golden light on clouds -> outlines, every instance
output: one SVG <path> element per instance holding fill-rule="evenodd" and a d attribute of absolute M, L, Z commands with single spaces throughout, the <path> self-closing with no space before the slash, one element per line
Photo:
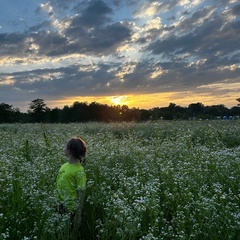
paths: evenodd
<path fill-rule="evenodd" d="M 29 50 L 33 51 L 31 52 L 36 52 L 36 54 L 39 49 L 39 47 L 35 42 L 34 44 L 34 39 L 31 37 L 27 37 L 29 38 L 26 38 L 25 42 L 27 42 L 25 43 L 29 45 L 28 49 L 29 47 Z"/>
<path fill-rule="evenodd" d="M 194 1 L 186 0 L 181 0 L 179 3 L 180 6 L 190 6 L 190 5 L 194 6 L 198 5 L 203 1 L 201 0 L 192 0 Z"/>
<path fill-rule="evenodd" d="M 65 98 L 58 100 L 46 101 L 48 107 L 52 108 L 57 107 L 61 108 L 65 106 L 71 106 L 75 101 L 81 102 L 85 102 L 89 104 L 93 102 L 96 102 L 100 104 L 107 104 L 108 106 L 119 105 L 126 105 L 130 108 L 151 109 L 157 107 L 167 107 L 170 103 L 174 103 L 179 106 L 186 107 L 190 104 L 200 102 L 207 106 L 223 104 L 227 107 L 231 107 L 237 104 L 236 100 L 239 96 L 238 92 L 233 92 L 229 94 L 219 94 L 218 97 L 209 93 L 194 93 L 190 91 L 185 91 L 181 92 L 167 92 L 163 93 L 141 94 L 124 95 L 108 96 L 88 96 L 78 97 L 80 96 Z"/>
<path fill-rule="evenodd" d="M 151 74 L 150 78 L 152 78 L 152 79 L 157 77 L 163 74 L 165 72 L 160 68 L 156 68 L 154 72 Z"/>
<path fill-rule="evenodd" d="M 237 82 L 232 82 L 234 83 L 230 82 L 229 83 L 227 82 L 221 82 L 223 83 L 219 82 L 221 83 L 216 83 L 205 85 L 203 85 L 196 88 L 202 89 L 201 88 L 205 89 L 203 88 L 208 89 L 206 88 L 211 89 L 226 90 L 239 90 L 240 93 L 240 81 L 239 83 Z"/>
<path fill-rule="evenodd" d="M 129 44 L 125 44 L 121 46 L 120 45 L 117 49 L 117 52 L 124 52 L 135 51 L 135 48 L 131 47 Z"/>
<path fill-rule="evenodd" d="M 95 72 L 98 68 L 98 66 L 96 65 L 91 64 L 91 65 L 84 66 L 80 66 L 79 68 L 79 72 L 80 71 L 90 72 L 95 70 Z"/>
<path fill-rule="evenodd" d="M 110 106 L 115 105 L 126 105 L 130 108 L 149 109 L 156 107 L 168 106 L 169 102 L 171 102 L 172 93 L 162 93 L 160 94 L 145 94 L 127 95 L 105 96 L 101 96 L 97 97 L 93 96 L 74 97 L 68 98 L 67 97 L 61 100 L 53 101 L 46 101 L 47 105 L 51 108 L 57 107 L 61 108 L 65 106 L 66 105 L 71 106 L 74 102 L 78 101 L 79 102 L 86 102 L 89 104 L 92 102 L 96 102 L 100 104 L 106 104 Z"/>
<path fill-rule="evenodd" d="M 15 80 L 14 82 L 13 77 L 9 76 L 6 77 L 2 79 L 0 77 L 0 86 L 3 85 L 11 85 L 15 83 Z"/>
<path fill-rule="evenodd" d="M 228 70 L 233 71 L 240 68 L 240 64 L 233 64 L 226 66 L 222 66 L 218 67 L 218 70 L 223 71 L 224 70 Z"/>
<path fill-rule="evenodd" d="M 155 15 L 158 11 L 158 6 L 159 8 L 160 3 L 156 1 L 153 2 L 149 4 L 150 3 L 144 3 L 146 4 L 142 5 L 141 9 L 135 14 L 136 17 L 143 18 L 148 18 Z"/>
<path fill-rule="evenodd" d="M 157 13 L 157 7 L 158 7 L 160 3 L 156 2 L 153 2 L 150 6 L 145 9 L 145 14 L 149 16 L 151 16 Z"/>
<path fill-rule="evenodd" d="M 125 75 L 133 72 L 136 67 L 137 63 L 136 61 L 133 65 L 133 63 L 129 64 L 128 63 L 120 70 L 122 71 L 120 71 L 116 74 L 116 78 L 117 77 L 120 79 L 124 79 L 124 77 Z"/>
<path fill-rule="evenodd" d="M 158 16 L 157 18 L 153 19 L 150 20 L 148 26 L 147 25 L 147 30 L 156 29 L 158 29 L 158 31 L 161 27 L 161 20 Z"/>

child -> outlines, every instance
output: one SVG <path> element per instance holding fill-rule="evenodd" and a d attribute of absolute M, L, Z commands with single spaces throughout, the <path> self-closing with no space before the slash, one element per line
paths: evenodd
<path fill-rule="evenodd" d="M 70 213 L 71 217 L 71 226 L 75 232 L 77 231 L 81 222 L 81 218 L 84 199 L 84 191 L 86 187 L 86 175 L 84 171 L 83 164 L 85 163 L 86 149 L 86 144 L 82 139 L 78 138 L 71 138 L 67 143 L 66 148 L 65 146 L 64 152 L 65 156 L 69 158 L 69 162 L 62 165 L 59 171 L 57 178 L 57 191 L 58 199 L 60 204 L 58 208 L 59 213 Z"/>

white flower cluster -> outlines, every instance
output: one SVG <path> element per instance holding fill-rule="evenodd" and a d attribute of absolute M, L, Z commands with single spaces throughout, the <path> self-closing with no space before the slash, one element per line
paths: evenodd
<path fill-rule="evenodd" d="M 64 156 L 63 149 L 67 140 L 73 136 L 80 136 L 87 142 L 87 163 L 85 167 L 87 178 L 87 185 L 81 230 L 82 239 L 237 239 L 240 227 L 240 189 L 239 185 L 240 171 L 240 124 L 235 122 L 161 122 L 131 123 L 124 123 L 44 124 L 0 124 L 0 229 L 1 233 L 0 239 L 70 239 L 69 226 L 69 214 L 59 215 L 55 209 L 55 181 L 60 166 L 67 160 Z"/>

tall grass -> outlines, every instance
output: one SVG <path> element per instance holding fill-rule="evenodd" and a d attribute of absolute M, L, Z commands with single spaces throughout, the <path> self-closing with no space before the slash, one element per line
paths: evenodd
<path fill-rule="evenodd" d="M 240 233 L 240 167 L 240 125 L 239 121 L 225 122 L 209 122 L 161 122 L 104 124 L 100 123 L 38 125 L 40 124 L 12 125 L 4 124 L 0 126 L 0 187 L 1 191 L 0 200 L 0 239 L 72 239 L 69 231 L 68 216 L 59 216 L 55 211 L 55 180 L 60 166 L 67 160 L 63 154 L 63 149 L 66 142 L 71 136 L 81 136 L 88 144 L 88 156 L 86 168 L 87 180 L 87 185 L 80 239 L 212 239 L 239 239 Z"/>

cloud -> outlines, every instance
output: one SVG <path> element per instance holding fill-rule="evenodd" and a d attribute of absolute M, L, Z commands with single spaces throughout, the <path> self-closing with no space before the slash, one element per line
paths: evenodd
<path fill-rule="evenodd" d="M 151 43 L 146 47 L 145 51 L 149 51 L 155 55 L 160 55 L 172 61 L 172 63 L 176 62 L 182 65 L 180 69 L 184 77 L 186 82 L 188 82 L 188 73 L 194 73 L 195 76 L 201 76 L 201 73 L 206 76 L 210 73 L 206 79 L 210 82 L 216 81 L 216 77 L 211 76 L 214 75 L 221 79 L 226 75 L 219 76 L 217 67 L 235 64 L 239 64 L 239 60 L 237 57 L 238 52 L 239 30 L 239 21 L 226 21 L 231 15 L 230 11 L 226 13 L 221 12 L 216 15 L 216 9 L 209 7 L 202 10 L 197 11 L 189 18 L 179 23 L 177 27 L 173 30 L 175 34 L 172 34 L 165 39 L 159 39 Z M 231 71 L 230 77 L 236 78 L 239 70 Z M 206 80 L 198 78 L 198 84 Z M 201 62 L 202 60 L 204 64 L 196 64 Z M 174 65 L 176 70 L 176 65 Z"/>
<path fill-rule="evenodd" d="M 232 10 L 232 13 L 237 16 L 240 16 L 240 4 L 239 4 L 235 6 L 234 6 Z"/>
<path fill-rule="evenodd" d="M 5 28 L 1 29 L 0 38 L 1 71 L 0 76 L 0 101 L 6 101 L 10 99 L 20 99 L 19 94 L 26 100 L 36 98 L 57 99 L 74 96 L 93 96 L 160 93 L 180 93 L 188 91 L 202 93 L 212 91 L 216 93 L 225 91 L 234 92 L 233 86 L 238 89 L 240 67 L 239 62 L 239 52 L 240 31 L 239 26 L 240 4 L 234 0 L 225 1 L 206 0 L 202 1 L 176 0 L 163 1 L 109 0 L 72 1 L 60 0 L 32 4 L 32 13 L 24 18 L 24 24 L 15 24 L 11 18 L 5 20 Z M 23 19 L 23 15 L 19 15 L 18 19 Z M 9 32 L 5 29 L 9 26 Z"/>
<path fill-rule="evenodd" d="M 102 1 L 92 1 L 81 14 L 75 15 L 65 19 L 61 22 L 57 20 L 51 15 L 49 20 L 30 28 L 28 32 L 24 33 L 0 34 L 0 44 L 8 46 L 0 50 L 1 55 L 20 55 L 33 54 L 47 56 L 67 55 L 73 53 L 98 54 L 109 54 L 122 44 L 121 43 L 130 38 L 131 34 L 131 30 L 126 22 L 110 23 L 109 22 L 108 14 L 112 13 L 112 10 Z M 41 7 L 46 8 L 48 12 L 53 10 L 49 3 L 48 3 Z M 52 31 L 48 30 L 49 27 L 54 27 Z M 33 44 L 36 48 L 32 48 Z"/>

